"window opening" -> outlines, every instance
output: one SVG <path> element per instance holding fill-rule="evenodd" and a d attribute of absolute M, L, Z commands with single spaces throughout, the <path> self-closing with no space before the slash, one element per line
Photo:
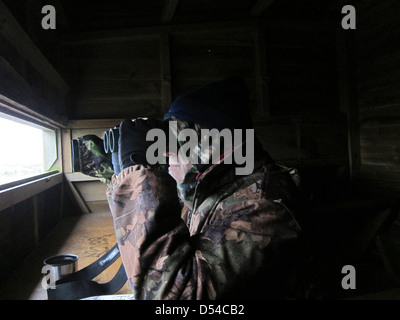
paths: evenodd
<path fill-rule="evenodd" d="M 57 150 L 56 133 L 55 131 L 15 117 L 0 113 L 0 185 L 28 178 L 54 170 L 53 167 L 57 159 Z"/>

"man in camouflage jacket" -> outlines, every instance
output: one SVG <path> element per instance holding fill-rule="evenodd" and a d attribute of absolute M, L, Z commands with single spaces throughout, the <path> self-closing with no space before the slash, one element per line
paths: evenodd
<path fill-rule="evenodd" d="M 173 174 L 173 167 L 169 168 L 171 174 L 159 167 L 133 161 L 122 166 L 122 172 L 112 177 L 107 193 L 122 259 L 135 299 L 211 299 L 242 298 L 246 299 L 287 298 L 294 280 L 295 248 L 300 229 L 290 208 L 297 196 L 297 191 L 291 178 L 277 166 L 256 140 L 256 154 L 253 173 L 242 177 L 235 173 L 235 164 L 225 164 L 223 158 L 220 164 L 180 166 L 181 174 Z M 234 78 L 208 85 L 176 100 L 164 119 L 177 121 L 179 131 L 190 126 L 199 132 L 200 128 L 252 128 L 246 104 L 248 97 L 241 79 Z M 122 149 L 130 147 L 122 145 Z"/>

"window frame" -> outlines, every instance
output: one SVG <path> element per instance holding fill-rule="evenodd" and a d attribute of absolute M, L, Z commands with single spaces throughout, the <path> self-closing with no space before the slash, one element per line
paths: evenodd
<path fill-rule="evenodd" d="M 4 183 L 5 184 L 0 184 L 0 190 L 5 189 L 5 186 L 9 185 L 13 186 L 24 183 L 31 180 L 36 178 L 38 179 L 42 176 L 58 170 L 50 170 L 55 164 L 59 162 L 59 147 L 58 143 L 57 130 L 54 129 L 47 126 L 39 125 L 33 122 L 28 121 L 8 114 L 0 111 L 0 118 L 15 122 L 21 124 L 40 130 L 53 132 L 55 136 L 55 149 L 56 157 L 50 166 L 48 170 L 34 175 Z"/>
<path fill-rule="evenodd" d="M 46 117 L 0 94 L 0 113 L 5 115 L 13 120 L 45 130 L 54 130 L 56 138 L 56 148 L 57 158 L 55 162 L 59 170 L 54 170 L 0 185 L 0 211 L 1 211 L 48 189 L 64 181 L 61 132 L 62 128 L 65 128 L 65 124 Z"/>

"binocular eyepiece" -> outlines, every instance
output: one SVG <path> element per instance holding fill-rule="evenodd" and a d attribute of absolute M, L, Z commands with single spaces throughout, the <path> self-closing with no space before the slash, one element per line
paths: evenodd
<path fill-rule="evenodd" d="M 104 131 L 103 136 L 103 144 L 104 150 L 106 154 L 111 154 L 115 152 L 118 152 L 118 147 L 119 131 L 119 127 L 113 127 L 115 128 L 111 128 L 107 131 Z"/>
<path fill-rule="evenodd" d="M 111 154 L 113 167 L 115 173 L 117 174 L 121 171 L 120 168 L 118 149 L 119 141 L 119 126 L 115 126 L 117 127 L 111 128 L 107 131 L 104 131 L 103 136 L 103 144 L 104 150 L 106 154 Z"/>

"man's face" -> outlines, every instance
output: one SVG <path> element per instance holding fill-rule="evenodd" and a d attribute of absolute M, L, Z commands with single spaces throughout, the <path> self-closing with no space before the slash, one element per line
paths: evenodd
<path fill-rule="evenodd" d="M 178 183 L 182 182 L 186 174 L 190 169 L 192 165 L 187 159 L 182 159 L 182 157 L 179 151 L 177 156 L 175 153 L 166 153 L 169 158 L 169 166 L 168 171 L 169 173 L 176 181 Z"/>

